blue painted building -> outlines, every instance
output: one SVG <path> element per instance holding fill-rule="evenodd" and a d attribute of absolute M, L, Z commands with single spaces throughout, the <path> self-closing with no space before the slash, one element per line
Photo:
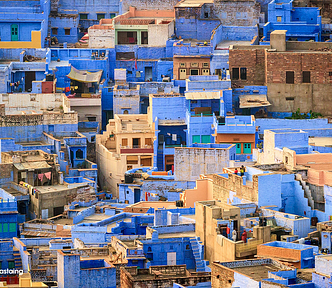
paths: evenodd
<path fill-rule="evenodd" d="M 8 238 L 17 237 L 18 235 L 18 220 L 17 201 L 13 196 L 12 199 L 7 198 L 7 199 L 1 197 L 0 204 L 0 238 L 5 239 L 3 238 Z M 3 191 L 0 187 L 0 194 L 3 194 Z"/>
<path fill-rule="evenodd" d="M 270 33 L 275 30 L 287 30 L 286 35 L 286 40 L 300 41 L 313 40 L 317 41 L 321 41 L 322 26 L 321 22 L 320 9 L 315 7 L 293 7 L 293 0 L 282 1 L 280 0 L 274 0 L 269 3 L 268 8 L 268 22 L 264 25 L 263 30 L 264 37 L 265 42 L 270 40 Z"/>
<path fill-rule="evenodd" d="M 18 285 L 19 281 L 18 276 L 20 275 L 16 274 L 7 274 L 6 271 L 8 269 L 22 269 L 22 263 L 19 252 L 14 250 L 13 240 L 9 240 L 1 239 L 0 242 L 0 249 L 1 253 L 0 254 L 1 268 L 4 272 L 0 274 L 0 281 L 7 281 L 7 283 L 16 284 Z M 13 238 L 16 239 L 18 238 Z"/>
<path fill-rule="evenodd" d="M 58 1 L 58 5 L 54 6 L 52 10 L 60 14 L 76 15 L 80 29 L 80 33 L 86 32 L 89 27 L 99 23 L 99 20 L 104 18 L 108 19 L 113 18 L 119 13 L 119 7 L 120 1 L 116 0 L 112 0 L 105 3 L 100 1 L 83 2 L 78 0 L 73 1 L 65 0 Z"/>
<path fill-rule="evenodd" d="M 116 288 L 116 268 L 108 260 L 102 259 L 86 260 L 80 261 L 80 254 L 76 253 L 73 251 L 59 250 L 57 256 L 57 266 L 58 286 L 59 288 L 74 287 L 99 287 Z"/>
<path fill-rule="evenodd" d="M 0 24 L 0 29 L 1 41 L 0 48 L 40 48 L 44 47 L 45 39 L 48 34 L 48 18 L 50 11 L 50 0 L 41 0 L 39 1 L 2 1 L 1 5 Z M 11 43 L 7 42 L 16 42 L 21 43 L 22 46 Z M 20 13 L 16 13 L 19 9 Z"/>

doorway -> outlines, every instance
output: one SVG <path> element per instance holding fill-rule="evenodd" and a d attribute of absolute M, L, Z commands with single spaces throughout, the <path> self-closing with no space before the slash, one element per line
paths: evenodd
<path fill-rule="evenodd" d="M 167 265 L 176 265 L 176 252 L 168 252 L 167 255 Z"/>
<path fill-rule="evenodd" d="M 186 69 L 180 69 L 180 71 L 179 80 L 183 80 L 186 79 Z"/>
<path fill-rule="evenodd" d="M 25 91 L 27 92 L 31 92 L 32 88 L 32 81 L 35 81 L 36 80 L 35 76 L 35 72 L 33 71 L 29 71 L 25 72 Z"/>
<path fill-rule="evenodd" d="M 19 40 L 18 29 L 18 25 L 16 24 L 12 24 L 11 27 L 11 41 L 17 41 Z"/>
<path fill-rule="evenodd" d="M 139 189 L 134 189 L 134 203 L 140 202 L 140 194 L 141 190 Z"/>
<path fill-rule="evenodd" d="M 145 81 L 147 81 L 151 82 L 152 80 L 152 67 L 145 67 Z"/>

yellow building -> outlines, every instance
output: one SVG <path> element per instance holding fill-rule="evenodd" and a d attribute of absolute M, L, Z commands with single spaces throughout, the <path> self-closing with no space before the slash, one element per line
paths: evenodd
<path fill-rule="evenodd" d="M 106 189 L 112 192 L 114 196 L 118 196 L 117 184 L 124 180 L 124 173 L 130 169 L 142 167 L 153 167 L 153 156 L 154 154 L 153 143 L 155 136 L 153 125 L 148 122 L 148 115 L 144 114 L 124 114 L 122 115 L 115 115 L 114 119 L 109 120 L 109 123 L 106 127 L 106 131 L 101 135 L 96 135 L 96 146 L 97 162 L 99 169 L 99 177 L 102 189 Z"/>

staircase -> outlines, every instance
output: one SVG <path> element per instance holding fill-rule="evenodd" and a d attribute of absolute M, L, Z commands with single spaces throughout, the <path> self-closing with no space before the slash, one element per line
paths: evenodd
<path fill-rule="evenodd" d="M 22 266 L 22 261 L 20 256 L 19 251 L 15 251 L 15 248 L 13 254 L 14 257 L 15 269 L 21 270 L 23 269 Z"/>
<path fill-rule="evenodd" d="M 308 199 L 308 206 L 310 206 L 313 211 L 315 208 L 315 203 L 313 198 L 312 195 L 311 191 L 309 187 L 306 183 L 302 178 L 301 175 L 297 174 L 296 176 L 296 180 L 299 181 L 303 191 L 304 191 L 304 197 Z"/>
<path fill-rule="evenodd" d="M 201 256 L 202 252 L 201 254 L 202 244 L 198 241 L 197 237 L 193 238 L 190 238 L 190 242 L 193 253 L 195 259 L 196 267 L 196 272 L 205 272 L 206 270 L 206 261 L 203 260 Z"/>
<path fill-rule="evenodd" d="M 69 156 L 67 148 L 65 146 L 61 148 L 61 150 L 64 154 L 64 160 L 68 162 L 69 164 Z"/>

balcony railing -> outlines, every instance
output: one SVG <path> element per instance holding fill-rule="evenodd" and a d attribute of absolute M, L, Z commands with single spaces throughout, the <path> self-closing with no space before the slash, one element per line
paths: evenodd
<path fill-rule="evenodd" d="M 120 153 L 154 153 L 153 145 L 138 145 L 124 146 L 120 145 Z"/>

